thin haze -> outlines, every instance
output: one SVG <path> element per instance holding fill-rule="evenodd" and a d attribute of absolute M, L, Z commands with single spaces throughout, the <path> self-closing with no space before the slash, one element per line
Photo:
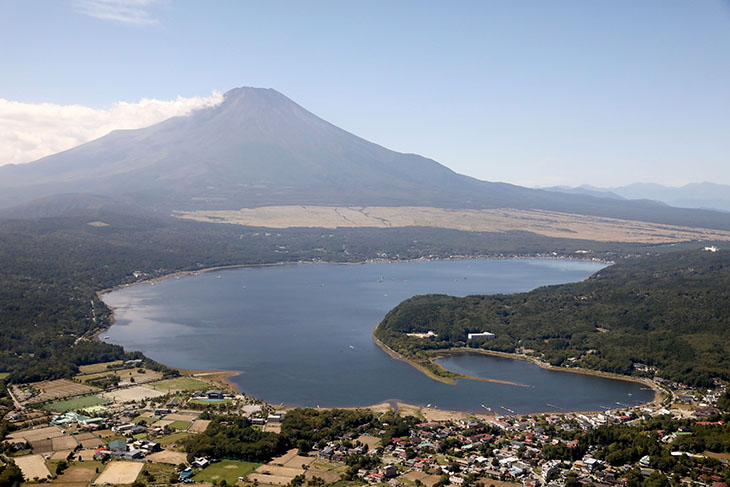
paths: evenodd
<path fill-rule="evenodd" d="M 641 181 L 675 184 L 697 181 L 730 182 L 730 3 L 721 0 L 683 1 L 664 0 L 599 2 L 572 1 L 348 2 L 335 1 L 217 2 L 134 0 L 83 0 L 20 2 L 0 0 L 0 67 L 1 129 L 25 145 L 3 139 L 0 164 L 34 159 L 51 125 L 54 138 L 67 140 L 85 122 L 72 117 L 34 122 L 28 118 L 40 106 L 77 107 L 112 112 L 120 104 L 210 97 L 210 93 L 244 85 L 275 88 L 318 115 L 343 128 L 392 149 L 430 156 L 455 170 L 482 179 L 530 185 L 581 184 L 612 186 Z M 150 118 L 141 113 L 131 121 L 143 126 Z M 10 113 L 7 104 L 28 109 Z"/>

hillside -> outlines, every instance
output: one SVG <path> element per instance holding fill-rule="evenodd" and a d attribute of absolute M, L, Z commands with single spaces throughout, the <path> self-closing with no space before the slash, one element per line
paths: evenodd
<path fill-rule="evenodd" d="M 392 310 L 377 328 L 375 336 L 391 348 L 407 357 L 427 365 L 432 354 L 459 347 L 481 348 L 488 350 L 525 353 L 555 365 L 575 366 L 622 374 L 637 374 L 636 363 L 656 368 L 659 376 L 699 384 L 710 384 L 713 377 L 730 379 L 730 318 L 727 314 L 730 304 L 730 251 L 720 251 L 715 253 L 698 250 L 690 252 L 675 252 L 664 255 L 626 259 L 595 274 L 584 282 L 539 288 L 526 293 L 458 298 L 440 295 L 418 296 L 405 301 Z M 467 341 L 467 333 L 490 332 L 496 334 L 496 339 L 479 342 Z M 437 332 L 438 338 L 428 339 L 406 336 L 407 333 L 425 333 L 429 331 Z"/>
<path fill-rule="evenodd" d="M 235 210 L 274 205 L 425 207 L 481 209 L 500 208 L 542 210 L 704 228 L 730 230 L 730 214 L 699 210 L 675 209 L 657 203 L 616 200 L 578 194 L 566 194 L 478 180 L 454 172 L 435 161 L 417 155 L 394 152 L 343 130 L 314 115 L 283 95 L 271 89 L 237 88 L 226 93 L 220 105 L 195 111 L 190 116 L 176 117 L 142 129 L 117 131 L 72 149 L 30 163 L 0 167 L 0 207 L 8 207 L 36 199 L 67 193 L 83 193 L 103 196 L 165 212 L 200 210 Z"/>

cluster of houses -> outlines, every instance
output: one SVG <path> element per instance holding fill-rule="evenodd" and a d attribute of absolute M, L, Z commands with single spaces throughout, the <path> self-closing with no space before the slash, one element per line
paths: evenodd
<path fill-rule="evenodd" d="M 141 439 L 128 443 L 123 439 L 110 441 L 106 448 L 100 448 L 95 451 L 94 460 L 118 459 L 131 460 L 139 460 L 154 452 L 161 451 L 161 447 L 159 443 L 149 440 Z"/>

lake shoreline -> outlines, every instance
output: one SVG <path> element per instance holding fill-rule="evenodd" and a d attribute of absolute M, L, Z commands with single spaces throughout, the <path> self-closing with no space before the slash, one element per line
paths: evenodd
<path fill-rule="evenodd" d="M 559 260 L 610 264 L 610 262 L 588 259 L 541 256 L 527 256 L 473 257 L 460 256 L 449 258 L 427 259 L 422 258 L 405 260 L 377 259 L 354 262 L 325 262 L 321 261 L 281 262 L 258 264 L 240 264 L 212 267 L 187 271 L 181 271 L 135 282 L 123 284 L 99 291 L 96 295 L 103 301 L 102 296 L 113 291 L 142 284 L 158 282 L 175 277 L 194 275 L 203 272 L 212 272 L 249 267 L 268 267 L 298 264 L 317 264 L 360 265 L 367 263 L 397 263 L 433 261 L 470 260 Z M 241 393 L 238 386 L 228 379 L 241 374 L 235 371 L 184 369 L 173 367 L 183 373 L 194 376 L 198 374 L 209 375 L 222 375 L 222 382 L 231 390 Z M 416 363 L 406 359 L 387 347 L 375 337 L 373 331 L 373 339 L 378 346 L 393 358 L 406 362 L 428 376 L 443 383 L 454 384 L 453 378 L 438 377 Z M 542 367 L 592 375 L 601 375 L 608 378 L 639 382 L 634 378 L 597 373 L 593 371 L 573 370 L 557 367 L 548 367 L 538 364 Z M 517 383 L 467 376 L 449 371 L 457 379 L 466 379 L 500 383 L 517 386 L 525 386 Z M 106 330 L 115 323 L 115 317 L 114 308 L 104 303 L 112 311 L 109 326 L 99 330 L 95 334 L 96 340 Z M 507 358 L 527 360 L 526 358 L 510 354 L 504 354 Z M 467 413 L 467 410 L 450 410 L 455 414 Z M 456 350 L 452 353 L 474 352 L 476 350 Z M 420 409 L 428 409 L 420 406 L 409 405 L 409 407 Z M 484 351 L 488 355 L 501 355 L 498 353 L 488 353 Z M 370 406 L 353 406 L 357 409 Z M 438 364 L 434 364 L 440 368 L 447 370 Z M 443 413 L 447 410 L 436 410 Z M 430 359 L 432 363 L 437 357 Z M 562 414 L 574 412 L 573 411 L 560 413 Z M 283 407 L 290 407 L 284 403 Z"/>
<path fill-rule="evenodd" d="M 530 386 L 514 382 L 470 376 L 452 371 L 435 362 L 437 359 L 458 355 L 468 354 L 485 355 L 529 362 L 543 369 L 561 372 L 567 372 L 591 376 L 636 383 L 650 388 L 655 392 L 652 400 L 641 404 L 641 406 L 652 404 L 660 404 L 666 396 L 664 391 L 653 381 L 647 378 L 641 378 L 582 368 L 571 368 L 554 366 L 539 360 L 538 358 L 516 353 L 511 353 L 480 349 L 474 349 L 462 347 L 439 351 L 428 358 L 429 363 L 454 375 L 451 379 L 438 376 L 414 360 L 408 358 L 387 346 L 375 336 L 379 324 L 373 331 L 373 342 L 391 357 L 411 365 L 429 378 L 452 385 L 456 385 L 454 379 L 475 380 L 524 387 Z M 570 414 L 578 411 L 566 411 L 558 414 Z M 579 411 L 592 413 L 603 411 Z"/>

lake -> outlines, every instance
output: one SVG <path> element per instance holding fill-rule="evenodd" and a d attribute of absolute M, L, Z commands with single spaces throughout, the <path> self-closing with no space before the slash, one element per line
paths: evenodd
<path fill-rule="evenodd" d="M 499 412 L 507 408 L 521 413 L 570 410 L 598 410 L 650 401 L 654 393 L 636 383 L 541 368 L 529 362 L 472 354 L 453 356 L 440 360 L 445 367 L 468 375 L 512 381 L 530 386 L 523 387 L 461 379 L 453 386 L 430 379 L 406 363 L 394 360 L 372 342 L 372 331 L 388 311 L 407 298 L 418 294 L 439 293 L 458 296 L 526 291 L 542 285 L 579 281 L 605 266 L 592 262 L 539 259 L 505 259 L 366 263 L 357 265 L 303 264 L 241 268 L 200 273 L 122 288 L 103 296 L 105 302 L 115 308 L 116 323 L 108 330 L 109 342 L 124 346 L 128 350 L 137 350 L 162 363 L 186 369 L 218 369 L 242 372 L 231 380 L 243 392 L 275 404 L 310 406 L 365 406 L 388 400 L 455 410 L 482 411 L 485 406 Z"/>

